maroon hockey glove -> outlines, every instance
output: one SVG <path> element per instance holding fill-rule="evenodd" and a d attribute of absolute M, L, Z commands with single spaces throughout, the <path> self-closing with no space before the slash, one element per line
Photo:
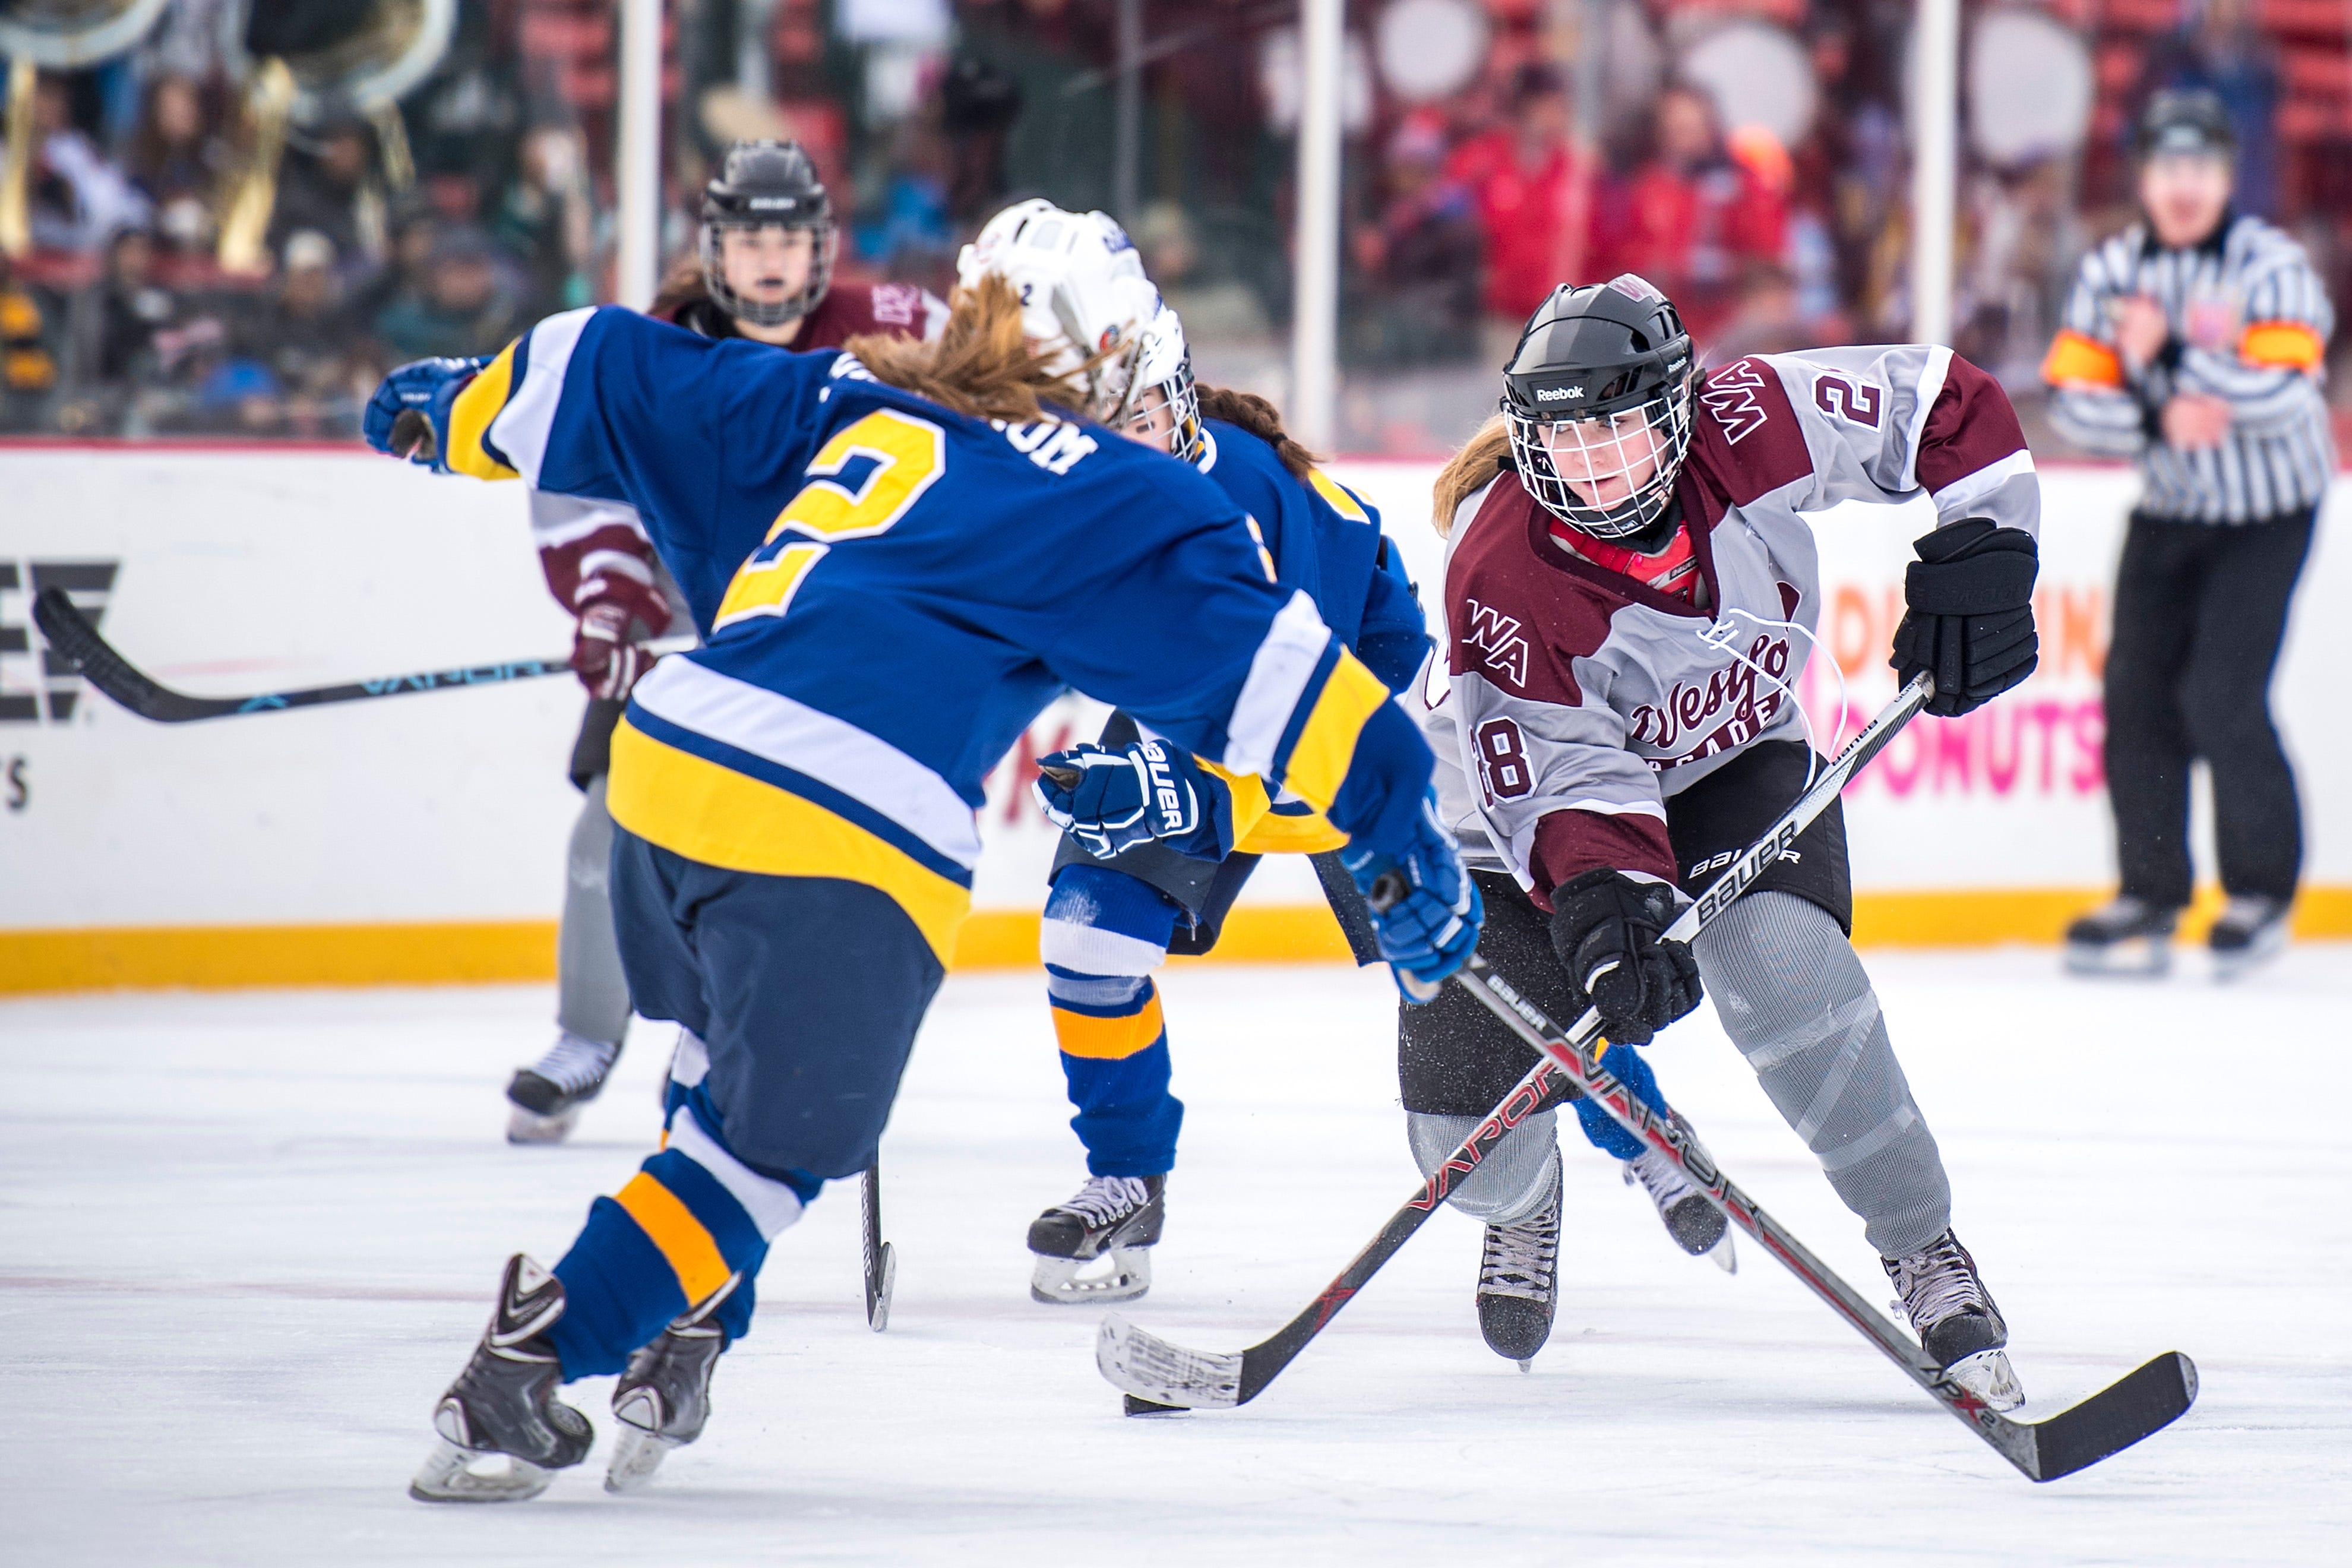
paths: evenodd
<path fill-rule="evenodd" d="M 1906 574 L 1906 612 L 1895 634 L 1890 663 L 1905 684 L 1925 670 L 1934 678 L 1937 691 L 1925 710 L 1947 718 L 1965 713 L 2027 679 L 2038 664 L 2038 638 L 2032 616 L 2032 592 L 2038 570 L 2037 542 L 2022 530 L 2000 527 L 1985 519 L 1970 519 L 1943 526 L 1915 542 L 1917 558 Z"/>
<path fill-rule="evenodd" d="M 1650 1043 L 1657 1031 L 1693 1010 L 1704 995 L 1697 967 L 1688 945 L 1662 936 L 1677 914 L 1675 890 L 1664 883 L 1640 880 L 1621 870 L 1591 869 L 1561 886 L 1552 894 L 1551 942 L 1574 987 L 1600 1012 L 1603 1035 L 1611 1043 L 1641 1046 Z"/>
<path fill-rule="evenodd" d="M 632 614 L 622 605 L 607 601 L 589 605 L 578 618 L 570 663 L 593 698 L 609 700 L 625 700 L 636 681 L 651 668 L 655 657 L 641 642 L 630 639 Z"/>

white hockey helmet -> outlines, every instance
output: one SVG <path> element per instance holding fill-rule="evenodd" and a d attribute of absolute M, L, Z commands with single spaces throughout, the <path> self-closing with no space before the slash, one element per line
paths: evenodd
<path fill-rule="evenodd" d="M 1164 405 L 1174 410 L 1173 427 L 1151 442 L 1191 460 L 1202 446 L 1198 406 L 1181 322 L 1145 278 L 1139 258 L 1121 226 L 1104 212 L 1071 213 L 1035 198 L 996 214 L 959 257 L 959 281 L 968 287 L 992 273 L 1013 285 L 1022 300 L 1024 335 L 1045 350 L 1048 366 L 1059 374 L 1076 374 L 1089 358 L 1110 352 L 1087 375 L 1090 416 L 1116 426 L 1166 426 L 1167 421 L 1149 412 Z"/>

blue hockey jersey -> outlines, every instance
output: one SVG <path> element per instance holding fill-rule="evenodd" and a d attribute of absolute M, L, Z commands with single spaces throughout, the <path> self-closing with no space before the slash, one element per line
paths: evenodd
<path fill-rule="evenodd" d="M 1244 510 L 1197 470 L 1092 426 L 1060 419 L 1011 426 L 966 417 L 877 382 L 847 353 L 790 354 L 739 341 L 715 341 L 611 306 L 550 317 L 504 352 L 457 399 L 446 461 L 457 471 L 631 507 L 684 594 L 707 646 L 660 664 L 637 688 L 614 741 L 607 803 L 616 822 L 649 842 L 729 870 L 856 880 L 891 895 L 946 962 L 968 904 L 984 774 L 1066 686 L 1119 706 L 1200 755 L 1288 787 L 1348 831 L 1375 843 L 1403 842 L 1427 784 L 1428 752 L 1384 688 L 1326 626 L 1310 595 L 1269 584 Z"/>
<path fill-rule="evenodd" d="M 1256 522 L 1266 551 L 1266 563 L 1281 585 L 1308 593 L 1327 626 L 1393 690 L 1402 690 L 1418 670 L 1429 648 L 1424 618 L 1395 552 L 1383 540 L 1379 511 L 1355 492 L 1315 468 L 1304 483 L 1290 473 L 1268 442 L 1226 421 L 1206 420 L 1207 443 L 1198 466 Z"/>

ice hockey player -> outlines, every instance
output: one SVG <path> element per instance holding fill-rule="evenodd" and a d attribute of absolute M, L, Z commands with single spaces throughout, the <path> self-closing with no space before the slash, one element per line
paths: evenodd
<path fill-rule="evenodd" d="M 559 931 L 557 1041 L 541 1060 L 517 1071 L 508 1089 L 510 1142 L 556 1142 L 571 1133 L 583 1104 L 598 1095 L 621 1051 L 632 1007 L 613 931 L 606 871 L 613 830 L 605 797 L 610 741 L 631 687 L 652 665 L 647 640 L 689 635 L 694 623 L 629 508 L 619 502 L 534 492 L 531 516 L 545 576 L 559 601 L 576 617 L 572 661 L 590 696 L 568 771 L 585 797 L 568 846 L 566 895 Z M 686 259 L 653 308 L 653 313 L 710 338 L 740 337 L 797 350 L 837 349 L 859 332 L 936 337 L 945 322 L 946 305 L 916 286 L 893 283 L 835 289 L 830 279 L 839 240 L 828 194 L 805 152 L 793 142 L 736 142 L 704 194 L 698 256 Z"/>
<path fill-rule="evenodd" d="M 1323 626 L 1309 599 L 1267 582 L 1242 511 L 1197 471 L 1055 412 L 1086 401 L 1027 350 L 1013 293 L 993 279 L 961 295 L 937 343 L 861 336 L 849 354 L 774 354 L 608 307 L 550 317 L 492 361 L 421 361 L 389 375 L 367 412 L 371 444 L 440 468 L 632 507 L 683 592 L 705 646 L 663 661 L 637 686 L 612 745 L 613 894 L 624 967 L 639 1010 L 683 1026 L 676 1079 L 686 1091 L 661 1148 L 614 1196 L 596 1199 L 581 1236 L 551 1271 L 519 1255 L 505 1267 L 489 1329 L 434 1414 L 437 1442 L 410 1489 L 429 1501 L 530 1497 L 590 1449 L 589 1422 L 555 1395 L 561 1381 L 622 1373 L 614 1408 L 626 1428 L 606 1484 L 631 1486 L 702 1427 L 712 1362 L 748 1328 L 751 1275 L 823 1185 L 868 1165 L 912 1042 L 969 906 L 982 773 L 1066 685 L 1127 707 L 1181 745 L 1296 791 L 1368 850 L 1360 872 L 1407 889 L 1380 918 L 1383 951 L 1425 984 L 1458 967 L 1475 938 L 1476 898 L 1432 810 L 1427 746 L 1376 679 Z"/>
<path fill-rule="evenodd" d="M 1361 928 L 1361 904 L 1336 854 L 1347 839 L 1305 803 L 1158 746 L 1123 712 L 1111 718 L 1099 743 L 1046 760 L 1088 770 L 1083 821 L 1076 789 L 1038 781 L 1047 813 L 1065 828 L 1041 934 L 1052 1014 L 1090 1180 L 1032 1225 L 1033 1298 L 1055 1305 L 1138 1298 L 1148 1290 L 1184 1108 L 1171 1091 L 1171 1047 L 1153 973 L 1171 952 L 1196 955 L 1213 949 L 1228 910 L 1265 853 L 1312 854 L 1345 930 Z M 1106 214 L 1076 215 L 1032 200 L 995 217 L 961 260 L 967 284 L 993 272 L 1022 291 L 1026 335 L 1072 368 L 1087 357 L 1078 345 L 1115 345 L 1088 383 L 1093 416 L 1132 438 L 1195 465 L 1250 514 L 1276 584 L 1312 595 L 1324 621 L 1393 692 L 1412 686 L 1429 655 L 1424 617 L 1375 508 L 1321 472 L 1262 398 L 1196 384 L 1180 318 L 1143 277 L 1123 232 Z M 1550 1253 L 1538 1274 L 1517 1231 L 1491 1226 L 1478 1301 L 1490 1345 L 1522 1363 L 1535 1353 L 1525 1319 L 1540 1300 L 1549 1328 Z M 1704 1253 L 1724 1235 L 1723 1217 L 1659 1156 L 1644 1165 L 1678 1241 Z M 1192 808 L 1166 816 L 1142 809 L 1154 768 L 1178 782 Z M 1596 1143 L 1623 1158 L 1631 1137 L 1596 1110 Z M 1444 1146 L 1449 1151 L 1510 1087 L 1506 1081 Z M 1458 1201 L 1475 1214 L 1479 1180 Z M 1557 1205 L 1545 1212 L 1556 1243 Z"/>
<path fill-rule="evenodd" d="M 1645 279 L 1628 274 L 1599 286 L 1562 286 L 1532 315 L 1505 371 L 1501 416 L 1456 456 L 1437 482 L 1433 520 L 1445 533 L 1450 691 L 1433 720 L 1455 743 L 1465 795 L 1441 812 L 1477 819 L 1511 877 L 1484 879 L 1489 918 L 1481 948 L 1559 1018 L 1595 1005 L 1614 1045 L 1641 1046 L 1712 992 L 1722 1025 L 1875 1247 L 1926 1351 L 1997 1409 L 2021 1404 L 2001 1315 L 1951 1226 L 1949 1186 L 1935 1140 L 1908 1088 L 1866 975 L 1850 944 L 1851 892 L 1842 816 L 1834 806 L 1689 947 L 1662 938 L 1676 913 L 1801 793 L 1814 762 L 1794 693 L 1821 604 L 1810 513 L 1841 500 L 1888 501 L 1926 493 L 1941 522 L 1917 542 L 1892 660 L 1900 677 L 1933 676 L 1932 713 L 1964 713 L 2027 678 L 2038 657 L 2030 596 L 2036 572 L 2037 480 L 2013 411 L 1994 380 L 1942 347 L 1843 348 L 1742 358 L 1701 375 L 1676 309 Z M 1406 1020 L 1407 1048 L 1507 1087 L 1534 1057 L 1483 1009 L 1439 1005 Z M 1551 1182 L 1549 1150 L 1506 1146 L 1487 1168 L 1518 1172 L 1533 1206 Z M 1414 1141 L 1426 1163 L 1452 1143 L 1446 1134 Z"/>
<path fill-rule="evenodd" d="M 1180 822 L 1115 808 L 1120 828 L 1090 836 L 1099 857 L 1066 835 L 1054 863 L 1041 939 L 1051 1014 L 1089 1178 L 1072 1197 L 1045 1210 L 1029 1228 L 1033 1299 L 1054 1305 L 1127 1300 L 1148 1291 L 1183 1109 L 1170 1091 L 1171 1058 L 1154 974 L 1170 952 L 1208 952 L 1234 900 L 1264 853 L 1332 851 L 1346 841 L 1306 800 L 1177 755 L 1197 811 Z M 963 285 L 1001 276 L 1023 297 L 1024 335 L 1051 363 L 1085 380 L 1090 417 L 1205 473 L 1246 515 L 1266 577 L 1311 602 L 1325 624 L 1389 689 L 1402 684 L 1426 656 L 1428 641 L 1420 607 L 1369 506 L 1318 471 L 1263 399 L 1196 384 L 1181 321 L 1144 276 L 1134 247 L 1114 219 L 1031 199 L 995 216 L 959 259 Z M 1111 716 L 1098 745 L 1053 761 L 1116 768 L 1116 794 L 1140 794 L 1145 757 L 1163 752 L 1127 712 Z M 1046 789 L 1047 813 L 1069 829 L 1071 793 Z M 1092 810 L 1113 773 L 1100 772 L 1088 790 Z"/>

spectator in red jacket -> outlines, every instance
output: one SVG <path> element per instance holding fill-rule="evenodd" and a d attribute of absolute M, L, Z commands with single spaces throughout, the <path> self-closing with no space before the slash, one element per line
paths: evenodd
<path fill-rule="evenodd" d="M 1786 225 L 1785 183 L 1769 179 L 1754 160 L 1738 160 L 1728 151 L 1713 99 L 1700 88 L 1678 83 L 1663 91 L 1654 110 L 1653 151 L 1610 202 L 1603 230 L 1614 237 L 1610 259 L 1594 276 L 1631 270 L 1642 274 L 1675 300 L 1693 336 L 1706 349 L 1738 312 L 1742 279 L 1751 262 L 1782 262 Z"/>
<path fill-rule="evenodd" d="M 1446 164 L 1444 182 L 1464 185 L 1473 195 L 1486 251 L 1484 302 L 1490 318 L 1507 321 L 1514 340 L 1519 326 L 1562 280 L 1596 276 L 1590 257 L 1592 169 L 1570 141 L 1570 100 L 1559 72 L 1549 64 L 1534 63 L 1521 67 L 1510 86 L 1503 125 L 1462 142 Z"/>

